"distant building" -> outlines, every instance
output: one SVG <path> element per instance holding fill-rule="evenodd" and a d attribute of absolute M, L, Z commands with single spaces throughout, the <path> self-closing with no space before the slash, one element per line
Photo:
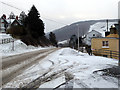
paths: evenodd
<path fill-rule="evenodd" d="M 14 19 L 14 20 L 11 24 L 11 26 L 23 25 L 16 19 Z"/>
<path fill-rule="evenodd" d="M 6 20 L 6 15 L 4 13 L 3 15 L 0 19 L 0 33 L 5 33 L 8 26 L 8 22 Z"/>
<path fill-rule="evenodd" d="M 85 36 L 85 37 L 83 41 L 85 44 L 91 46 L 91 39 L 94 37 L 102 37 L 102 34 L 100 32 L 93 30 L 92 31 L 87 33 Z"/>
<path fill-rule="evenodd" d="M 8 28 L 12 26 L 21 25 L 22 25 L 18 19 L 18 16 L 15 17 L 17 18 L 10 18 L 6 19 L 6 15 L 4 13 L 3 15 L 0 19 L 0 33 L 5 33 L 7 29 Z M 11 15 L 11 17 L 12 17 L 12 16 Z"/>
<path fill-rule="evenodd" d="M 98 37 L 92 38 L 92 42 L 91 40 L 92 44 L 91 47 L 93 51 L 93 54 L 107 57 L 118 59 L 119 44 L 119 40 L 118 37 L 119 39 L 118 31 L 118 27 L 117 29 L 118 25 L 119 24 L 114 24 L 116 25 L 111 26 L 110 30 L 110 34 L 108 36 L 104 37 Z"/>

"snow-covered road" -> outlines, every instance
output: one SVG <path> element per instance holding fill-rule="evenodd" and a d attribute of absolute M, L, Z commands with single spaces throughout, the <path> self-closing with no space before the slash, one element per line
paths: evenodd
<path fill-rule="evenodd" d="M 89 56 L 88 54 L 79 52 L 79 54 L 76 50 L 69 48 L 63 48 L 51 54 L 50 54 L 45 58 L 24 71 L 23 73 L 19 75 L 9 82 L 2 87 L 7 88 L 11 88 L 28 87 L 51 88 L 55 88 L 66 81 L 65 78 L 65 73 L 69 73 L 75 78 L 71 81 L 73 82 L 73 87 L 76 88 L 118 88 L 118 79 L 113 77 L 107 76 L 103 76 L 102 73 L 92 73 L 95 71 L 107 68 L 118 65 L 118 60 L 103 57 L 95 56 Z M 60 87 L 64 87 L 64 84 L 63 86 Z"/>
<path fill-rule="evenodd" d="M 40 60 L 44 58 L 48 55 L 58 49 L 56 48 L 52 48 L 54 49 L 48 49 L 36 51 L 22 54 L 18 55 L 11 56 L 5 57 L 2 59 L 2 67 L 1 71 L 2 69 L 2 74 L 1 79 L 2 77 L 2 83 L 3 85 L 7 83 L 8 82 L 21 73 L 27 68 L 35 64 L 40 61 Z"/>

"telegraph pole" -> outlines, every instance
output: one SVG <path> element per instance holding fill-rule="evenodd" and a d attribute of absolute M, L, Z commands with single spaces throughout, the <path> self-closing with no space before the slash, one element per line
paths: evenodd
<path fill-rule="evenodd" d="M 118 3 L 118 27 L 119 39 L 119 60 L 118 65 L 120 69 L 120 0 Z"/>
<path fill-rule="evenodd" d="M 119 56 L 118 67 L 120 70 L 120 19 L 118 19 L 118 27 L 119 39 Z"/>
<path fill-rule="evenodd" d="M 118 27 L 119 39 L 119 55 L 118 68 L 118 72 L 120 75 L 120 19 L 118 19 Z M 120 90 L 120 78 L 118 78 L 118 89 Z M 120 2 L 119 1 L 119 3 L 120 3 Z M 119 8 L 120 8 L 120 7 L 119 6 Z M 118 11 L 118 13 L 119 13 L 119 12 Z"/>
<path fill-rule="evenodd" d="M 118 73 L 120 73 L 120 0 L 118 3 L 118 27 L 119 39 L 119 55 L 118 68 Z M 118 78 L 118 89 L 120 90 L 120 78 Z"/>
<path fill-rule="evenodd" d="M 79 51 L 79 25 L 77 23 L 78 33 L 78 53 Z"/>

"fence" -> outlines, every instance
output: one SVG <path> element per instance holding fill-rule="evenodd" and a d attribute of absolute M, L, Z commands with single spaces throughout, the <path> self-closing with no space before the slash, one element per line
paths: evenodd
<path fill-rule="evenodd" d="M 6 39 L 1 39 L 0 42 L 0 44 L 6 44 L 14 41 L 14 39 L 12 38 L 4 38 Z"/>
<path fill-rule="evenodd" d="M 117 51 L 108 50 L 100 49 L 96 49 L 92 51 L 94 55 L 107 57 L 110 58 L 119 59 L 119 52 Z"/>

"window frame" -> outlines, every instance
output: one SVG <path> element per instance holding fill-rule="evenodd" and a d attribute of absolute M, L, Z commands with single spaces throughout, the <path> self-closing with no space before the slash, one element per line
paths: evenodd
<path fill-rule="evenodd" d="M 102 41 L 102 48 L 109 48 L 109 42 L 107 41 Z"/>

